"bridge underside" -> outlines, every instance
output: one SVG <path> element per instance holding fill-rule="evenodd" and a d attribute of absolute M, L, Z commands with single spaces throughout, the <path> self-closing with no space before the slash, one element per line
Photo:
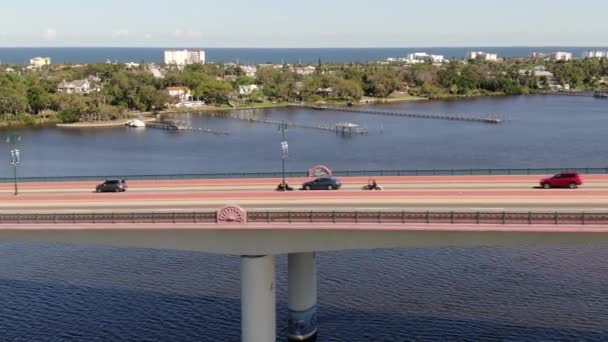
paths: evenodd
<path fill-rule="evenodd" d="M 160 223 L 154 224 L 99 224 L 0 224 L 0 241 L 20 241 L 100 245 L 131 248 L 171 249 L 235 255 L 273 255 L 302 252 L 408 247 L 483 246 L 586 244 L 608 243 L 608 225 L 505 225 L 413 224 L 353 224 L 335 223 L 230 224 L 226 225 L 185 223 L 169 224 Z"/>

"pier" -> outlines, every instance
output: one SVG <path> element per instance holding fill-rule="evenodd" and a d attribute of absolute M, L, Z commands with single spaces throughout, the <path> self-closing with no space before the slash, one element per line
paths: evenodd
<path fill-rule="evenodd" d="M 188 131 L 207 133 L 219 135 L 229 135 L 230 133 L 226 131 L 222 131 L 211 129 L 205 128 L 201 128 L 193 127 L 188 124 L 184 122 L 172 121 L 165 122 L 151 123 L 146 123 L 146 128 L 160 129 L 165 130 Z"/>
<path fill-rule="evenodd" d="M 546 92 L 538 93 L 542 95 L 561 96 L 586 97 L 591 97 L 601 99 L 608 99 L 608 91 L 596 91 L 592 92 L 572 91 L 555 91 L 551 92 Z"/>
<path fill-rule="evenodd" d="M 370 109 L 360 109 L 336 107 L 318 106 L 310 106 L 310 108 L 317 110 L 329 110 L 343 112 L 386 116 L 409 117 L 416 118 L 435 119 L 442 120 L 465 121 L 495 124 L 503 123 L 503 120 L 499 118 L 487 116 L 488 117 L 480 116 L 469 116 L 449 114 L 430 114 L 414 113 L 391 111 L 385 111 Z"/>
<path fill-rule="evenodd" d="M 334 125 L 320 125 L 297 123 L 285 121 L 278 120 L 249 118 L 244 120 L 252 122 L 267 124 L 278 125 L 284 124 L 289 127 L 312 129 L 335 132 L 345 134 L 357 134 L 364 135 L 368 134 L 368 130 L 355 124 L 347 122 L 338 123 Z"/>
<path fill-rule="evenodd" d="M 354 123 L 348 122 L 342 122 L 334 124 L 309 124 L 292 122 L 280 120 L 258 118 L 255 114 L 256 109 L 249 110 L 238 111 L 238 115 L 234 115 L 234 113 L 224 111 L 208 112 L 213 116 L 223 117 L 229 119 L 271 125 L 284 125 L 288 127 L 307 129 L 312 129 L 330 132 L 340 133 L 346 135 L 366 135 L 369 133 L 368 129 Z"/>

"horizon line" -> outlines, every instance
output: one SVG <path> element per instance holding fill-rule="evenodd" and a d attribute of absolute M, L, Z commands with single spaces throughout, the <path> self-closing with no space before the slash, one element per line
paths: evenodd
<path fill-rule="evenodd" d="M 100 45 L 92 45 L 88 46 L 78 45 L 52 46 L 43 46 L 0 46 L 1 49 L 34 49 L 47 48 L 51 49 L 70 48 L 104 48 L 127 49 L 137 48 L 146 49 L 409 49 L 418 48 L 422 49 L 439 48 L 608 48 L 608 45 L 470 45 L 454 46 L 450 45 L 446 46 L 435 45 L 429 46 L 372 46 L 358 47 L 354 46 L 338 47 L 288 47 L 270 46 L 266 47 L 252 46 L 229 46 L 225 47 L 211 46 L 206 47 L 198 46 L 122 46 Z"/>

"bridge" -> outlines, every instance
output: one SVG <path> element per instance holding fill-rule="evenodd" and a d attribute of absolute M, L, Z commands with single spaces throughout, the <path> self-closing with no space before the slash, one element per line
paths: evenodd
<path fill-rule="evenodd" d="M 279 178 L 150 180 L 129 181 L 129 190 L 124 193 L 94 193 L 96 181 L 30 182 L 21 184 L 19 197 L 12 195 L 12 184 L 0 184 L 0 241 L 51 242 L 197 251 L 241 256 L 242 341 L 274 341 L 276 337 L 276 315 L 274 262 L 276 255 L 288 254 L 288 306 L 290 311 L 289 338 L 296 341 L 312 340 L 318 332 L 315 252 L 357 249 L 444 246 L 492 246 L 587 243 L 608 243 L 608 175 L 588 175 L 584 177 L 586 184 L 580 189 L 537 189 L 538 175 L 500 176 L 393 176 L 375 177 L 385 191 L 364 191 L 360 188 L 367 183 L 368 177 L 343 177 L 343 189 L 332 191 L 309 191 L 277 192 L 273 190 L 279 182 Z M 302 183 L 307 178 L 289 178 L 291 185 Z"/>

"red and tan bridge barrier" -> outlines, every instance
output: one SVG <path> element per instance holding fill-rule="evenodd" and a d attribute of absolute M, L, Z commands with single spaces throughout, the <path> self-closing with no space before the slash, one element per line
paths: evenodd
<path fill-rule="evenodd" d="M 602 213 L 526 212 L 468 212 L 452 211 L 448 212 L 414 211 L 247 211 L 246 216 L 246 223 L 288 223 L 331 223 L 342 224 L 346 223 L 363 224 L 461 224 L 474 225 L 495 224 L 508 225 L 608 225 L 608 212 Z M 164 224 L 168 223 L 181 224 L 211 224 L 218 223 L 217 212 L 140 212 L 126 213 L 119 213 L 85 213 L 33 214 L 0 214 L 0 224 L 132 224 Z"/>

